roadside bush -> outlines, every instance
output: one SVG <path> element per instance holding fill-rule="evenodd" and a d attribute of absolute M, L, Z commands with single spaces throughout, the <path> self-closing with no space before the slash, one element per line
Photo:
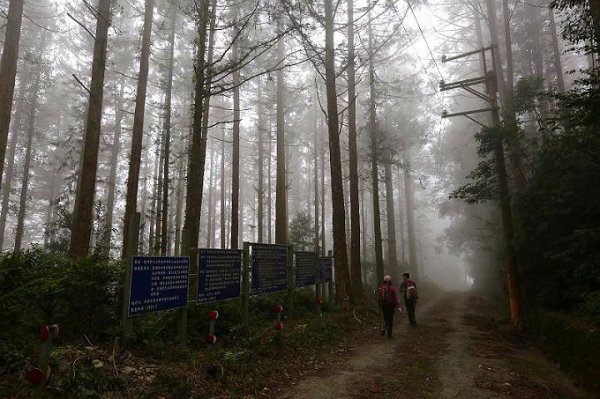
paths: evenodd
<path fill-rule="evenodd" d="M 529 329 L 542 348 L 554 361 L 558 362 L 561 368 L 574 376 L 582 386 L 596 391 L 600 391 L 600 331 L 592 326 L 583 323 L 563 314 L 542 311 L 538 311 L 529 317 Z"/>
<path fill-rule="evenodd" d="M 123 269 L 121 263 L 86 259 L 75 260 L 47 254 L 40 249 L 35 248 L 30 250 L 4 255 L 0 258 L 0 312 L 3 316 L 0 320 L 0 376 L 8 371 L 22 368 L 38 345 L 38 332 L 41 325 L 59 323 L 61 330 L 61 336 L 68 339 L 77 338 L 84 334 L 94 338 L 113 334 L 118 326 L 119 302 Z"/>

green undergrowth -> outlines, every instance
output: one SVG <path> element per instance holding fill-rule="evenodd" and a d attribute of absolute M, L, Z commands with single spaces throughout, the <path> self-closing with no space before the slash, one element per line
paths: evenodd
<path fill-rule="evenodd" d="M 560 368 L 568 372 L 575 377 L 581 386 L 600 393 L 600 331 L 597 327 L 563 314 L 544 311 L 539 311 L 528 317 L 528 327 L 538 344 L 550 357 L 559 364 Z"/>
<path fill-rule="evenodd" d="M 60 324 L 61 334 L 54 342 L 49 361 L 52 373 L 44 391 L 48 398 L 118 398 L 122 397 L 173 398 L 226 396 L 234 397 L 270 389 L 296 375 L 304 373 L 308 363 L 312 370 L 326 369 L 328 355 L 343 341 L 360 334 L 374 324 L 376 313 L 367 311 L 336 312 L 323 305 L 321 316 L 315 313 L 314 290 L 298 288 L 291 303 L 285 292 L 252 297 L 250 301 L 249 327 L 242 327 L 239 299 L 207 305 L 188 306 L 188 337 L 186 349 L 182 349 L 178 337 L 178 313 L 173 311 L 145 315 L 133 318 L 133 332 L 126 347 L 119 341 L 123 271 L 123 263 L 89 259 L 75 260 L 49 255 L 38 249 L 0 256 L 0 344 L 0 397 L 24 398 L 32 395 L 32 388 L 24 379 L 25 372 L 38 363 L 40 348 L 39 329 L 42 324 Z M 217 345 L 211 346 L 205 342 L 209 327 L 209 310 L 219 310 L 219 317 L 215 326 Z M 276 314 L 274 310 L 277 304 L 284 304 L 283 331 L 275 331 Z"/>

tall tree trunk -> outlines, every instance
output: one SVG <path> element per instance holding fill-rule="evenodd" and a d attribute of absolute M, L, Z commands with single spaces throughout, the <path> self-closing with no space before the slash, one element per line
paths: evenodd
<path fill-rule="evenodd" d="M 325 182 L 325 154 L 324 135 L 321 135 L 321 249 L 323 257 L 327 254 L 326 242 L 325 227 L 325 214 L 326 213 L 325 206 L 326 201 Z"/>
<path fill-rule="evenodd" d="M 362 237 L 362 247 L 361 256 L 366 260 L 367 252 L 367 238 L 366 234 L 368 226 L 367 225 L 367 220 L 366 215 L 367 211 L 366 206 L 365 193 L 364 182 L 361 185 L 360 193 L 361 215 L 362 221 L 361 225 L 362 227 L 361 231 Z"/>
<path fill-rule="evenodd" d="M 26 102 L 25 100 L 26 84 L 28 80 L 26 76 L 24 76 L 19 80 L 18 97 L 15 115 L 16 121 L 12 125 L 12 131 L 10 143 L 6 159 L 7 165 L 2 194 L 2 208 L 0 214 L 0 251 L 3 250 L 4 239 L 5 237 L 6 223 L 9 211 L 9 205 L 12 188 L 12 183 L 15 166 L 14 158 L 15 158 L 17 143 L 19 139 L 24 114 L 24 110 Z"/>
<path fill-rule="evenodd" d="M 244 236 L 244 186 L 242 183 L 239 187 L 239 215 L 238 220 L 239 224 L 238 233 L 238 243 L 237 248 L 241 248 Z M 241 181 L 244 181 L 243 177 Z"/>
<path fill-rule="evenodd" d="M 27 206 L 27 201 L 29 186 L 33 137 L 35 132 L 35 126 L 40 85 L 42 70 L 41 59 L 36 67 L 36 73 L 31 93 L 27 132 L 26 153 L 25 152 L 22 180 L 22 184 L 20 194 L 20 200 L 15 237 L 15 252 L 21 251 L 24 228 L 25 217 Z M 44 34 L 40 48 L 40 52 L 43 53 L 46 41 Z"/>
<path fill-rule="evenodd" d="M 136 212 L 139 182 L 139 173 L 142 148 L 145 105 L 148 75 L 151 38 L 152 22 L 154 0 L 146 0 L 143 32 L 142 37 L 142 44 L 134 116 L 131 147 L 127 185 L 126 203 L 124 219 L 122 257 L 126 258 L 132 254 L 135 249 L 129 247 L 129 241 L 133 238 L 129 236 L 129 226 L 133 217 Z"/>
<path fill-rule="evenodd" d="M 230 245 L 231 249 L 237 249 L 239 238 L 239 217 L 240 185 L 240 85 L 240 71 L 238 66 L 235 66 L 232 74 L 233 86 L 233 132 L 232 155 L 231 214 L 231 228 Z M 239 34 L 240 32 L 237 21 L 238 17 L 238 6 L 235 4 L 233 12 L 234 23 L 232 35 L 234 42 L 232 45 L 232 65 L 238 64 L 239 42 Z"/>
<path fill-rule="evenodd" d="M 258 166 L 257 207 L 257 231 L 258 235 L 257 240 L 258 243 L 263 243 L 264 239 L 264 200 L 263 198 L 265 190 L 264 185 L 264 138 L 264 109 L 262 91 L 263 80 L 259 76 L 258 81 L 257 105 L 258 113 L 257 117 L 258 119 L 257 124 L 258 146 Z"/>
<path fill-rule="evenodd" d="M 225 201 L 225 130 L 224 126 L 222 130 L 221 143 L 221 156 L 220 197 L 220 204 L 221 208 L 220 213 L 220 234 L 221 248 L 223 249 L 227 247 L 225 243 L 226 239 L 226 225 L 225 216 L 226 212 Z"/>
<path fill-rule="evenodd" d="M 405 200 L 406 213 L 407 235 L 410 271 L 414 279 L 418 279 L 419 272 L 418 267 L 416 234 L 415 230 L 414 213 L 414 205 L 412 184 L 411 161 L 409 151 L 408 143 L 406 139 L 403 139 L 403 158 L 404 178 Z"/>
<path fill-rule="evenodd" d="M 565 86 L 563 72 L 562 68 L 561 55 L 559 44 L 556 24 L 554 14 L 554 8 L 549 7 L 548 11 L 550 24 L 549 29 L 551 37 L 552 43 L 554 63 L 555 68 L 557 85 L 559 93 L 565 93 Z"/>
<path fill-rule="evenodd" d="M 370 90 L 369 109 L 369 131 L 371 139 L 371 169 L 372 191 L 373 218 L 374 234 L 374 243 L 376 266 L 376 274 L 377 282 L 380 283 L 384 277 L 384 270 L 382 244 L 381 227 L 380 219 L 379 188 L 378 179 L 379 181 L 378 162 L 379 150 L 378 129 L 376 121 L 376 100 L 375 87 L 374 52 L 374 48 L 371 15 L 369 11 L 368 29 L 369 63 L 369 86 Z"/>
<path fill-rule="evenodd" d="M 95 38 L 89 101 L 81 166 L 78 182 L 78 188 L 75 201 L 72 231 L 71 235 L 70 256 L 75 257 L 84 257 L 88 255 L 91 232 L 98 159 L 99 144 L 101 131 L 104 80 L 108 31 L 110 23 L 110 14 L 111 0 L 98 0 L 98 14 Z"/>
<path fill-rule="evenodd" d="M 152 186 L 152 191 L 149 197 L 150 201 L 151 201 L 148 221 L 149 225 L 149 246 L 148 250 L 150 254 L 155 254 L 156 243 L 158 234 L 157 229 L 157 218 L 156 216 L 158 212 L 157 205 L 158 207 L 158 192 L 160 168 L 160 149 L 155 152 L 153 173 L 152 177 L 153 181 Z M 158 147 L 160 148 L 160 141 Z"/>
<path fill-rule="evenodd" d="M 288 237 L 287 206 L 286 172 L 285 145 L 285 106 L 284 102 L 285 88 L 284 72 L 282 66 L 285 59 L 285 52 L 284 35 L 278 39 L 277 46 L 277 56 L 279 68 L 277 72 L 277 108 L 276 131 L 277 153 L 276 180 L 275 219 L 275 244 L 287 244 Z M 280 17 L 278 20 L 278 30 L 280 33 L 282 29 L 282 22 Z"/>
<path fill-rule="evenodd" d="M 272 216 L 273 211 L 272 196 L 272 142 L 273 141 L 270 133 L 272 125 L 269 121 L 268 138 L 268 149 L 267 162 L 268 168 L 267 177 L 268 199 L 267 197 L 268 205 L 268 229 L 267 233 L 268 237 L 268 243 L 273 243 L 273 220 Z"/>
<path fill-rule="evenodd" d="M 165 184 L 163 177 L 164 160 L 166 156 L 166 136 L 164 130 L 163 131 L 159 138 L 157 153 L 159 168 L 157 176 L 157 185 L 154 197 L 156 203 L 155 224 L 155 239 L 152 253 L 156 255 L 160 255 L 160 251 L 162 236 L 162 220 L 163 210 L 161 198 Z"/>
<path fill-rule="evenodd" d="M 513 70 L 512 49 L 512 43 L 510 31 L 510 18 L 508 7 L 507 0 L 503 0 L 504 29 L 506 50 L 507 54 L 507 75 L 506 82 L 503 76 L 502 62 L 499 50 L 494 52 L 494 69 L 496 73 L 497 81 L 500 97 L 504 108 L 503 113 L 505 125 L 508 131 L 507 139 L 510 149 L 510 155 L 509 157 L 511 174 L 513 181 L 513 186 L 515 193 L 521 192 L 525 185 L 525 181 L 521 164 L 522 153 L 518 135 L 518 129 L 516 117 L 512 102 L 513 84 L 514 74 Z M 486 0 L 488 15 L 488 24 L 492 45 L 497 44 L 499 36 L 497 26 L 497 17 L 494 4 L 491 0 Z"/>
<path fill-rule="evenodd" d="M 212 80 L 212 66 L 214 55 L 214 49 L 216 17 L 216 0 L 212 0 L 210 5 L 208 42 L 206 66 L 207 70 L 205 78 L 204 99 L 203 113 L 201 122 L 202 126 L 202 136 L 204 139 L 203 150 L 204 154 L 202 156 L 204 159 L 203 166 L 206 158 L 208 131 L 208 125 L 210 112 L 210 108 Z M 216 218 L 214 214 L 209 213 L 207 226 L 207 247 L 211 248 L 209 244 L 215 241 L 215 222 Z M 215 156 L 214 147 L 211 153 L 211 172 L 209 194 L 209 212 L 215 206 L 212 204 L 213 176 L 215 167 L 213 163 Z M 204 180 L 204 173 L 202 173 L 202 180 Z"/>
<path fill-rule="evenodd" d="M 176 232 L 181 233 L 181 226 L 183 207 L 184 190 L 184 186 L 185 166 L 181 160 L 178 160 L 177 177 L 176 204 L 175 219 L 174 224 Z M 174 254 L 179 256 L 180 252 L 180 246 L 181 238 L 179 234 L 178 236 L 179 240 L 176 240 L 175 243 Z M 207 247 L 211 247 L 208 244 Z"/>
<path fill-rule="evenodd" d="M 204 0 L 199 3 L 197 21 L 197 32 L 198 36 L 197 43 L 198 48 L 195 66 L 195 76 L 193 125 L 191 143 L 189 151 L 188 166 L 186 208 L 184 227 L 188 232 L 191 245 L 198 246 L 199 231 L 199 227 L 203 189 L 203 178 L 206 148 L 206 137 L 202 135 L 203 102 L 205 95 L 205 61 L 207 28 L 209 20 L 209 4 L 208 0 Z"/>
<path fill-rule="evenodd" d="M 24 0 L 10 0 L 7 16 L 6 28 L 2 56 L 0 60 L 0 188 L 2 183 L 2 178 L 11 116 L 18 56 Z"/>
<path fill-rule="evenodd" d="M 348 64 L 347 68 L 348 74 L 348 116 L 349 156 L 350 200 L 350 227 L 351 231 L 350 258 L 350 264 L 351 282 L 353 297 L 357 300 L 364 296 L 362 280 L 360 240 L 360 218 L 358 186 L 358 166 L 357 143 L 356 108 L 356 91 L 354 37 L 354 0 L 347 0 L 347 13 L 348 25 L 347 29 L 348 41 Z"/>
<path fill-rule="evenodd" d="M 313 119 L 313 148 L 314 182 L 314 226 L 315 230 L 314 247 L 315 251 L 319 253 L 320 241 L 319 196 L 319 177 L 318 144 L 318 136 L 320 132 L 318 128 L 317 118 L 319 110 L 318 109 L 318 93 L 315 89 L 315 95 L 313 111 L 314 112 Z"/>
<path fill-rule="evenodd" d="M 207 248 L 211 248 L 213 241 L 213 222 L 215 218 L 214 211 L 213 197 L 214 185 L 215 154 L 214 149 L 211 150 L 210 163 L 208 195 L 208 202 L 207 209 L 208 207 L 207 233 L 206 244 Z"/>
<path fill-rule="evenodd" d="M 167 252 L 168 235 L 169 195 L 170 180 L 169 173 L 170 158 L 171 126 L 171 108 L 173 75 L 174 57 L 175 32 L 176 26 L 176 8 L 172 5 L 171 12 L 171 30 L 169 34 L 169 57 L 166 82 L 165 93 L 164 121 L 163 128 L 165 136 L 163 168 L 162 212 L 161 231 L 161 237 L 160 252 L 161 256 L 166 256 Z"/>
<path fill-rule="evenodd" d="M 325 67 L 327 102 L 327 118 L 329 142 L 331 179 L 332 205 L 333 247 L 334 255 L 336 304 L 340 306 L 348 306 L 345 302 L 351 295 L 346 244 L 344 198 L 342 175 L 338 111 L 337 106 L 337 95 L 335 75 L 334 18 L 332 0 L 325 0 L 325 19 L 326 25 L 325 48 Z"/>
<path fill-rule="evenodd" d="M 55 221 L 56 211 L 56 196 L 58 192 L 60 177 L 58 171 L 57 171 L 51 175 L 49 183 L 50 192 L 48 196 L 48 206 L 46 211 L 46 215 L 44 227 L 44 247 L 48 246 L 52 242 L 54 241 L 55 237 L 54 229 L 52 227 Z M 57 115 L 56 132 L 56 136 L 53 138 L 58 142 L 62 142 L 62 136 L 61 138 L 62 128 L 63 114 L 60 110 Z M 2 247 L 0 240 L 0 251 Z M 1 227 L 0 234 L 3 229 L 3 227 Z"/>
<path fill-rule="evenodd" d="M 501 201 L 508 202 L 502 206 L 502 217 L 506 238 L 508 272 L 508 289 L 511 308 L 511 319 L 515 328 L 522 328 L 522 318 L 519 279 L 519 265 L 524 263 L 526 258 L 524 246 L 514 240 L 513 222 L 517 222 L 516 229 L 520 229 L 518 217 L 513 219 L 511 210 L 509 193 L 507 189 L 506 196 L 501 192 Z M 512 86 L 508 85 L 504 91 L 504 124 L 508 126 L 509 161 L 514 193 L 518 195 L 524 189 L 525 181 L 521 166 L 521 151 L 518 137 L 516 117 L 512 103 Z M 497 143 L 496 157 L 499 173 L 499 185 L 503 185 L 501 174 L 505 176 L 503 142 Z M 495 39 L 495 18 L 492 0 L 486 0 L 489 18 L 490 36 Z M 505 24 L 505 32 L 507 39 L 507 48 L 511 48 L 509 31 L 511 27 L 506 22 L 509 18 L 508 13 L 507 0 L 503 0 L 503 8 Z M 508 73 L 512 75 L 512 58 L 510 63 Z M 498 121 L 492 125 L 497 128 L 500 126 L 500 122 Z M 496 55 L 497 62 L 500 62 L 498 53 Z M 500 90 L 501 98 L 503 92 Z"/>
<path fill-rule="evenodd" d="M 600 45 L 600 0 L 589 0 L 589 5 L 592 17 L 594 36 L 595 40 L 596 54 L 600 54 L 600 50 L 598 48 Z"/>
<path fill-rule="evenodd" d="M 385 166 L 385 176 L 386 198 L 387 228 L 388 242 L 387 256 L 388 260 L 387 264 L 388 268 L 388 272 L 392 275 L 394 281 L 399 281 L 398 267 L 397 263 L 396 240 L 395 209 L 394 210 L 393 180 L 392 167 L 390 163 L 386 161 Z"/>
<path fill-rule="evenodd" d="M 404 264 L 406 260 L 406 245 L 404 231 L 404 207 L 401 192 L 401 188 L 402 179 L 400 175 L 401 171 L 399 167 L 397 170 L 397 181 L 399 191 L 398 202 L 398 221 L 400 238 L 400 242 L 401 260 Z"/>
<path fill-rule="evenodd" d="M 149 198 L 148 197 L 147 187 L 149 179 L 150 173 L 150 158 L 149 160 L 150 151 L 145 151 L 145 155 L 143 165 L 140 166 L 143 167 L 143 177 L 141 187 L 141 200 L 140 209 L 141 219 L 140 226 L 139 243 L 138 248 L 144 252 L 146 236 L 145 231 L 146 231 L 146 227 L 148 224 L 148 229 L 152 228 L 152 223 L 149 223 L 150 218 L 146 218 L 147 203 Z M 147 253 L 149 253 L 151 248 L 150 241 L 150 235 L 154 233 L 149 232 L 148 239 L 148 249 Z M 151 209 L 150 213 L 154 213 L 154 209 Z"/>
<path fill-rule="evenodd" d="M 111 150 L 110 170 L 107 185 L 108 190 L 106 202 L 106 214 L 101 245 L 101 257 L 108 258 L 110 254 L 115 197 L 117 172 L 119 155 L 121 148 L 120 138 L 122 131 L 122 117 L 123 113 L 121 109 L 124 95 L 124 83 L 121 79 L 119 92 L 117 100 L 115 104 L 115 123 L 113 140 Z"/>

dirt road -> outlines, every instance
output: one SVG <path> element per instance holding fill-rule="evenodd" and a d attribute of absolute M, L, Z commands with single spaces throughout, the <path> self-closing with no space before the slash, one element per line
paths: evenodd
<path fill-rule="evenodd" d="M 480 297 L 467 293 L 446 293 L 434 299 L 420 303 L 417 309 L 418 326 L 408 326 L 405 314 L 397 317 L 394 338 L 388 339 L 378 334 L 379 326 L 373 326 L 373 335 L 368 342 L 354 349 L 352 355 L 334 363 L 324 374 L 311 376 L 296 382 L 289 389 L 273 393 L 282 398 L 428 398 L 501 398 L 505 397 L 526 398 L 589 398 L 590 394 L 578 390 L 571 379 L 528 343 L 518 339 L 510 331 L 499 328 L 493 319 L 494 311 Z"/>

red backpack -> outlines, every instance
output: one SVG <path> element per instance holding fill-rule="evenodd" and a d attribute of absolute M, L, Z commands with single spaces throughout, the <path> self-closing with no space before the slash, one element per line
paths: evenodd
<path fill-rule="evenodd" d="M 383 285 L 378 288 L 378 302 L 381 307 L 385 304 L 394 304 L 393 294 L 392 292 L 393 288 L 391 286 L 387 285 Z"/>

